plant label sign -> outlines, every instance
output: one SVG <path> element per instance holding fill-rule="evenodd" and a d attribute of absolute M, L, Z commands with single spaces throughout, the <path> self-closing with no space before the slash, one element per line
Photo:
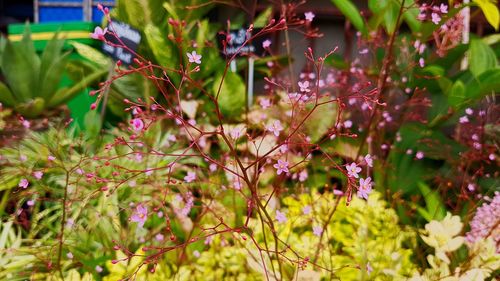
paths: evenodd
<path fill-rule="evenodd" d="M 136 51 L 141 40 L 141 35 L 139 31 L 133 28 L 129 24 L 114 20 L 108 25 L 109 32 L 105 34 L 105 39 L 112 44 L 102 44 L 102 50 L 116 61 L 120 60 L 124 65 L 130 65 L 135 56 L 134 53 Z M 127 48 L 122 47 L 123 45 Z M 113 34 L 115 32 L 116 36 Z"/>
<path fill-rule="evenodd" d="M 252 35 L 244 28 L 238 29 L 230 30 L 227 37 L 225 32 L 220 32 L 217 36 L 218 41 L 221 55 L 226 58 L 230 57 L 236 54 L 239 56 L 243 56 L 252 54 L 256 55 L 261 56 L 265 54 L 265 49 L 263 46 L 263 42 L 269 39 L 264 36 L 260 36 L 253 39 L 246 44 L 245 43 Z M 257 33 L 262 29 L 258 28 L 259 29 L 253 29 L 253 34 Z"/>

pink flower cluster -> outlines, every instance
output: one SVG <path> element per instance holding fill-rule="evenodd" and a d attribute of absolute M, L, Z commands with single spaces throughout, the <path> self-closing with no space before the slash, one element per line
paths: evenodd
<path fill-rule="evenodd" d="M 477 209 L 476 213 L 470 223 L 471 230 L 466 234 L 466 239 L 467 243 L 472 244 L 480 239 L 489 237 L 492 238 L 497 246 L 496 252 L 500 254 L 500 249 L 498 246 L 500 242 L 500 192 L 496 191 L 494 197 L 491 201 L 485 196 L 485 200 L 491 202 L 485 203 Z"/>
<path fill-rule="evenodd" d="M 429 19 L 429 15 L 430 13 L 430 18 L 433 23 L 437 25 L 441 22 L 441 18 L 443 15 L 448 13 L 448 7 L 446 4 L 442 4 L 439 6 L 428 6 L 425 2 L 420 8 L 420 14 L 418 15 L 418 19 L 423 21 Z"/>

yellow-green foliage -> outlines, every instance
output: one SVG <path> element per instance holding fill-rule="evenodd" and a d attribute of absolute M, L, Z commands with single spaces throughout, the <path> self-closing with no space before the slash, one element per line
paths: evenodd
<path fill-rule="evenodd" d="M 368 202 L 354 197 L 349 206 L 346 205 L 345 197 L 339 199 L 331 194 L 303 194 L 296 198 L 288 197 L 283 200 L 284 204 L 288 209 L 287 222 L 283 224 L 278 224 L 280 238 L 298 252 L 302 258 L 307 257 L 313 262 L 317 256 L 316 262 L 320 265 L 333 271 L 333 275 L 339 277 L 343 280 L 402 280 L 411 275 L 416 270 L 410 259 L 415 239 L 413 233 L 402 229 L 398 223 L 398 218 L 394 210 L 387 208 L 386 203 L 380 199 L 380 194 L 373 192 L 370 196 Z M 313 234 L 313 226 L 323 226 L 327 220 L 329 222 L 323 234 L 321 242 L 319 237 Z M 302 209 L 306 206 L 311 206 L 310 214 L 305 215 Z M 369 275 L 366 268 L 368 263 L 373 270 Z M 323 277 L 328 277 L 332 274 L 322 270 Z M 337 206 L 329 221 L 328 218 L 335 206 Z M 293 258 L 293 254 L 287 251 L 287 256 Z"/>

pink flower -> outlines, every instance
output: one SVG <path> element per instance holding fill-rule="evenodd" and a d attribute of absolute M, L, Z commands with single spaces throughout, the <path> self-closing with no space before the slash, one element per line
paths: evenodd
<path fill-rule="evenodd" d="M 271 106 L 271 103 L 269 99 L 265 98 L 264 99 L 260 99 L 260 103 L 259 101 L 261 107 L 264 109 L 265 109 Z"/>
<path fill-rule="evenodd" d="M 103 270 L 104 269 L 100 266 L 98 264 L 95 268 L 96 272 L 101 273 Z"/>
<path fill-rule="evenodd" d="M 187 53 L 188 61 L 191 63 L 201 64 L 201 60 L 202 56 L 196 53 L 198 52 L 195 51 L 190 52 L 192 53 Z"/>
<path fill-rule="evenodd" d="M 264 42 L 263 40 L 262 47 L 265 48 L 269 48 L 272 42 L 268 39 L 267 38 Z"/>
<path fill-rule="evenodd" d="M 304 182 L 308 177 L 308 175 L 307 170 L 302 170 L 299 174 L 299 180 L 300 182 Z"/>
<path fill-rule="evenodd" d="M 29 121 L 27 120 L 23 120 L 22 123 L 23 127 L 27 128 L 28 129 L 29 129 L 31 125 Z"/>
<path fill-rule="evenodd" d="M 364 158 L 364 159 L 366 163 L 369 167 L 373 167 L 373 159 L 371 155 L 369 154 L 367 154 Z"/>
<path fill-rule="evenodd" d="M 148 211 L 146 207 L 141 204 L 138 204 L 135 211 L 133 214 L 130 219 L 133 222 L 137 222 L 139 227 L 143 227 L 145 222 L 147 218 Z"/>
<path fill-rule="evenodd" d="M 418 151 L 416 154 L 416 158 L 419 159 L 423 159 L 424 157 L 424 153 L 422 151 Z"/>
<path fill-rule="evenodd" d="M 24 189 L 26 189 L 28 187 L 29 183 L 30 182 L 26 179 L 24 178 L 22 179 L 21 179 L 18 185 L 18 187 L 20 187 Z"/>
<path fill-rule="evenodd" d="M 283 128 L 280 121 L 279 120 L 275 120 L 273 123 L 273 124 L 267 126 L 266 129 L 271 132 L 277 137 L 280 135 L 280 131 L 284 130 L 283 129 Z"/>
<path fill-rule="evenodd" d="M 357 194 L 358 197 L 361 198 L 368 199 L 368 197 L 372 190 L 372 186 L 371 177 L 369 177 L 365 179 L 361 178 L 360 181 L 359 188 Z"/>
<path fill-rule="evenodd" d="M 284 173 L 288 173 L 289 172 L 288 167 L 289 163 L 280 159 L 279 158 L 277 163 L 272 166 L 277 169 L 277 175 L 279 175 L 284 172 Z"/>
<path fill-rule="evenodd" d="M 333 192 L 333 194 L 339 196 L 343 196 L 344 194 L 344 192 L 340 190 L 334 189 Z"/>
<path fill-rule="evenodd" d="M 466 114 L 468 115 L 472 115 L 474 111 L 472 111 L 474 110 L 470 108 L 466 108 L 465 111 Z"/>
<path fill-rule="evenodd" d="M 359 178 L 358 173 L 361 172 L 362 169 L 361 168 L 357 166 L 357 164 L 353 162 L 349 165 L 346 166 L 346 169 L 348 173 L 349 178 L 350 177 Z"/>
<path fill-rule="evenodd" d="M 475 184 L 471 183 L 470 182 L 467 186 L 467 189 L 471 192 L 475 191 Z"/>
<path fill-rule="evenodd" d="M 312 209 L 313 208 L 309 205 L 307 205 L 303 207 L 302 210 L 304 215 L 307 215 L 311 213 Z"/>
<path fill-rule="evenodd" d="M 196 179 L 196 175 L 195 172 L 189 171 L 185 177 L 184 176 L 184 180 L 188 183 L 189 183 L 195 180 Z"/>
<path fill-rule="evenodd" d="M 144 127 L 144 121 L 143 123 L 142 119 L 138 118 L 135 118 L 131 120 L 131 123 L 135 131 L 141 131 Z"/>
<path fill-rule="evenodd" d="M 101 27 L 97 26 L 96 28 L 95 26 L 94 32 L 90 34 L 90 37 L 97 40 L 103 40 L 105 39 L 104 36 L 107 32 L 107 28 L 102 29 Z"/>
<path fill-rule="evenodd" d="M 304 13 L 306 21 L 311 22 L 312 22 L 315 16 L 316 15 L 312 12 L 311 11 Z"/>
<path fill-rule="evenodd" d="M 369 276 L 373 270 L 373 269 L 370 264 L 370 263 L 369 261 L 366 265 L 366 271 L 368 274 Z"/>
<path fill-rule="evenodd" d="M 233 129 L 229 131 L 230 136 L 235 140 L 236 140 L 241 137 L 242 133 L 241 128 L 236 127 L 234 128 Z"/>
<path fill-rule="evenodd" d="M 47 161 L 52 161 L 56 160 L 56 157 L 55 157 L 51 155 L 49 155 L 47 159 L 49 160 Z"/>
<path fill-rule="evenodd" d="M 310 85 L 309 81 L 305 81 L 303 82 L 299 81 L 298 84 L 299 88 L 300 86 L 300 91 L 303 92 L 310 92 L 309 85 L 310 87 Z"/>
<path fill-rule="evenodd" d="M 160 233 L 156 235 L 155 238 L 157 241 L 163 241 L 164 239 L 164 235 Z"/>
<path fill-rule="evenodd" d="M 420 67 L 424 67 L 425 65 L 425 61 L 422 57 L 421 59 L 420 57 L 419 62 Z"/>
<path fill-rule="evenodd" d="M 469 121 L 468 117 L 467 116 L 463 116 L 459 118 L 459 123 L 464 124 L 464 123 L 468 123 Z"/>
<path fill-rule="evenodd" d="M 432 13 L 431 15 L 431 19 L 433 23 L 437 25 L 441 21 L 441 17 L 436 13 Z"/>
<path fill-rule="evenodd" d="M 73 259 L 74 256 L 73 255 L 71 252 L 68 252 L 66 256 L 67 256 L 68 259 Z"/>
<path fill-rule="evenodd" d="M 323 231 L 323 228 L 320 226 L 314 226 L 313 229 L 313 234 L 319 237 L 320 237 Z"/>
<path fill-rule="evenodd" d="M 276 210 L 276 218 L 279 223 L 284 223 L 288 220 L 287 219 L 284 213 L 283 213 L 278 210 Z"/>
<path fill-rule="evenodd" d="M 350 120 L 346 120 L 343 124 L 345 128 L 351 128 L 352 126 L 352 121 Z"/>
<path fill-rule="evenodd" d="M 447 5 L 442 3 L 439 8 L 441 13 L 446 14 L 448 11 L 448 7 Z"/>
<path fill-rule="evenodd" d="M 43 172 L 41 171 L 35 171 L 34 173 L 33 171 L 33 176 L 38 180 L 40 180 L 43 176 Z"/>
<path fill-rule="evenodd" d="M 29 200 L 28 202 L 27 200 L 27 205 L 30 206 L 34 206 L 35 202 L 35 200 Z"/>

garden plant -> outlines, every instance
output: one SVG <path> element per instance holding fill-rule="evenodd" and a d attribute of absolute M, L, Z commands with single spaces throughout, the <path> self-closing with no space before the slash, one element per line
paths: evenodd
<path fill-rule="evenodd" d="M 0 150 L 0 280 L 406 280 L 496 280 L 500 275 L 500 252 L 499 109 L 496 98 L 500 88 L 500 35 L 479 36 L 469 32 L 467 24 L 471 17 L 484 17 L 493 30 L 498 30 L 500 17 L 496 2 L 488 0 L 438 2 L 406 0 L 367 1 L 367 9 L 361 12 L 350 0 L 332 0 L 330 4 L 346 16 L 346 29 L 355 37 L 355 53 L 349 56 L 334 46 L 326 53 L 316 53 L 312 47 L 304 47 L 305 66 L 298 75 L 294 70 L 292 32 L 301 34 L 305 40 L 325 36 L 315 25 L 315 13 L 301 10 L 306 1 L 271 1 L 257 14 L 257 5 L 245 5 L 240 1 L 150 1 L 119 1 L 112 10 L 98 5 L 106 21 L 89 36 L 112 46 L 124 48 L 136 56 L 131 66 L 109 59 L 98 50 L 75 42 L 69 42 L 84 60 L 70 64 L 86 75 L 82 84 L 95 86 L 89 95 L 96 98 L 85 119 L 86 130 L 75 128 L 70 120 L 54 118 L 49 129 L 40 132 L 28 129 L 25 138 Z M 7 60 L 37 57 L 26 38 L 17 50 L 10 41 L 3 47 L 2 72 L 11 90 L 0 98 L 2 110 L 14 109 L 23 123 L 67 98 L 50 81 L 33 79 L 33 84 L 15 81 L 9 69 L 16 65 L 15 75 L 49 74 L 59 79 L 64 67 L 55 65 L 57 72 L 19 65 Z M 219 55 L 232 43 L 231 29 L 244 27 L 246 34 L 239 51 L 261 38 L 280 34 L 281 40 L 261 42 L 265 57 L 239 52 L 227 57 Z M 129 49 L 109 23 L 119 20 L 137 28 L 145 39 L 136 51 Z M 209 21 L 207 15 L 216 7 L 239 9 L 253 20 L 247 25 L 238 16 L 222 25 Z M 253 103 L 247 97 L 249 57 L 255 60 L 256 76 L 262 83 Z M 123 121 L 102 126 L 98 107 L 107 107 Z M 56 38 L 49 44 L 41 58 L 51 55 L 62 62 L 61 41 Z M 25 109 L 44 100 L 38 111 Z M 114 69 L 107 80 L 103 80 L 110 66 Z"/>

